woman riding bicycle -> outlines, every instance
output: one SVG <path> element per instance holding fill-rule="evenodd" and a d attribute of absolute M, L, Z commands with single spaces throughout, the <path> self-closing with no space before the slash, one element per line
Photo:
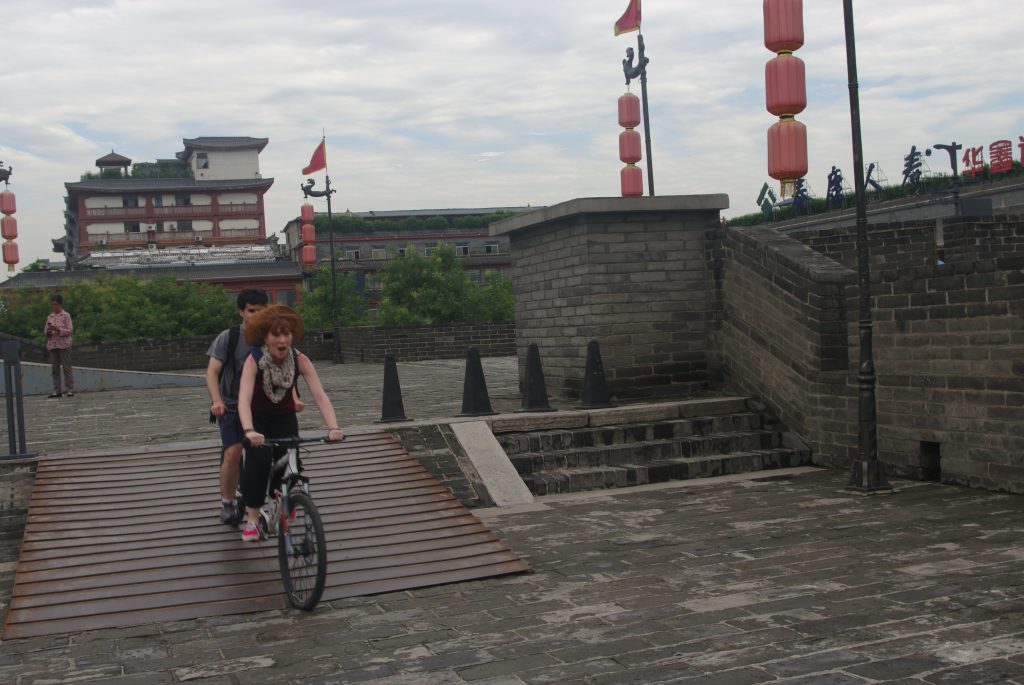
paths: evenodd
<path fill-rule="evenodd" d="M 291 345 L 303 337 L 304 327 L 301 317 L 292 309 L 283 305 L 272 305 L 252 317 L 244 329 L 246 341 L 253 347 L 243 366 L 239 390 L 238 412 L 246 443 L 240 483 L 247 521 L 241 535 L 243 541 L 257 542 L 261 539 L 258 524 L 260 508 L 264 505 L 273 461 L 285 452 L 285 448 L 265 446 L 265 438 L 290 438 L 298 435 L 297 413 L 303 406 L 297 395 L 295 388 L 298 376 L 302 376 L 316 405 L 328 428 L 327 441 L 332 442 L 343 440 L 345 435 L 338 427 L 334 409 L 309 358 Z"/>

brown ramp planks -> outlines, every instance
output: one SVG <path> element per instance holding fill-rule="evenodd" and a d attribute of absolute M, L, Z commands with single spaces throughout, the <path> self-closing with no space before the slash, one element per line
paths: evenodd
<path fill-rule="evenodd" d="M 3 638 L 10 639 L 282 608 L 287 605 L 279 574 L 274 539 L 257 546 L 241 543 L 237 530 L 217 523 L 219 448 L 212 446 L 44 458 L 39 463 Z M 312 445 L 302 458 L 327 532 L 328 576 L 324 601 L 528 571 L 530 567 L 439 483 L 386 431 L 355 434 L 339 445 Z"/>

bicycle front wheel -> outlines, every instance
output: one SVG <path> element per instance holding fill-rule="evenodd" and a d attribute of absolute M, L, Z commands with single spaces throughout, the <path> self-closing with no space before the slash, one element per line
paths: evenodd
<path fill-rule="evenodd" d="M 327 560 L 325 535 L 320 515 L 311 498 L 305 493 L 299 492 L 289 496 L 289 512 L 285 514 L 282 507 L 282 519 L 278 536 L 279 565 L 286 594 L 291 604 L 296 608 L 310 612 L 319 601 L 325 588 Z"/>

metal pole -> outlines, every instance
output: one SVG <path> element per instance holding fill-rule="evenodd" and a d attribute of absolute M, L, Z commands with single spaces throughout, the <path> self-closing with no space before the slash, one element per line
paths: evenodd
<path fill-rule="evenodd" d="M 13 369 L 13 365 L 8 357 L 10 347 L 5 344 L 4 349 L 5 356 L 3 361 L 6 404 L 6 412 L 8 425 L 9 455 L 13 455 L 17 454 L 17 421 L 15 411 L 15 402 L 13 394 L 13 384 L 12 379 Z"/>
<path fill-rule="evenodd" d="M 340 327 L 337 300 L 336 267 L 336 260 L 334 240 L 334 232 L 331 199 L 330 176 L 325 176 L 326 195 L 328 212 L 329 246 L 331 258 L 332 315 L 333 323 L 332 337 L 333 345 L 333 364 L 341 363 L 340 340 Z"/>
<path fill-rule="evenodd" d="M 644 125 L 646 152 L 646 160 L 648 176 L 649 197 L 655 197 L 653 174 L 653 168 L 651 138 L 649 119 L 649 114 L 647 90 L 647 76 L 644 45 L 642 35 L 638 30 L 638 45 L 641 69 L 641 88 L 642 110 Z"/>
<path fill-rule="evenodd" d="M 876 378 L 873 355 L 872 307 L 870 285 L 870 267 L 867 232 L 866 203 L 856 58 L 852 0 L 843 0 L 851 119 L 856 206 L 856 243 L 858 260 L 859 314 L 859 331 L 860 355 L 858 373 L 859 392 L 858 413 L 858 453 L 847 488 L 865 492 L 872 492 L 890 489 L 881 463 L 878 459 L 876 407 Z"/>
<path fill-rule="evenodd" d="M 2 343 L 4 379 L 9 438 L 9 457 L 30 456 L 27 451 L 25 428 L 23 386 L 21 374 L 20 355 L 20 343 L 16 341 L 6 341 Z"/>

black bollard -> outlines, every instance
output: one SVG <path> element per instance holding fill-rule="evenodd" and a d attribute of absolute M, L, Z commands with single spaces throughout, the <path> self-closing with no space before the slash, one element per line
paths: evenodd
<path fill-rule="evenodd" d="M 478 348 L 470 346 L 467 350 L 467 355 L 464 385 L 462 409 L 460 416 L 478 416 L 491 415 L 497 413 L 492 410 L 487 390 Z"/>
<path fill-rule="evenodd" d="M 405 414 L 396 361 L 394 354 L 385 354 L 382 409 L 381 418 L 375 423 L 409 421 Z"/>
<path fill-rule="evenodd" d="M 582 403 L 581 408 L 588 409 L 612 407 L 598 344 L 597 340 L 593 340 L 588 344 L 586 366 L 582 396 Z"/>
<path fill-rule="evenodd" d="M 528 345 L 522 397 L 522 404 L 520 412 L 543 412 L 554 411 L 549 402 L 541 362 L 538 344 L 532 343 Z"/>

